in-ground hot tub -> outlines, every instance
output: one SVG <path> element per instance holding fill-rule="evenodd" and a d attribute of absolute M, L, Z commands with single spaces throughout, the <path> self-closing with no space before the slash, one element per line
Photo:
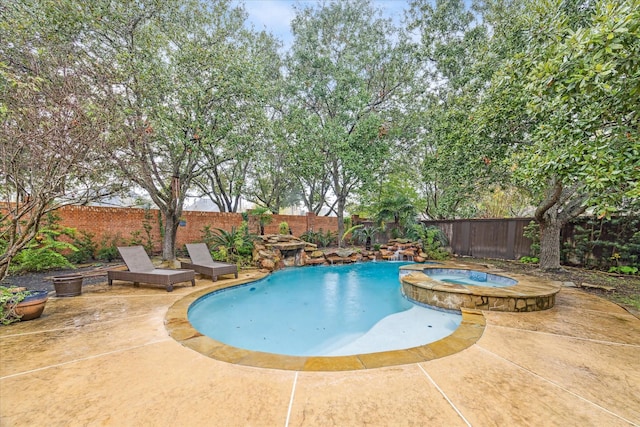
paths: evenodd
<path fill-rule="evenodd" d="M 448 262 L 441 265 L 425 265 L 415 264 L 402 267 L 401 279 L 403 292 L 407 297 L 420 303 L 449 310 L 474 309 L 515 312 L 527 312 L 545 310 L 555 306 L 555 296 L 560 289 L 560 284 L 535 277 L 505 273 L 490 266 L 469 265 L 461 263 Z"/>
<path fill-rule="evenodd" d="M 423 270 L 423 273 L 432 278 L 441 282 L 451 284 L 478 286 L 491 287 L 507 287 L 517 285 L 517 280 L 504 276 L 474 270 L 447 268 L 429 268 Z"/>

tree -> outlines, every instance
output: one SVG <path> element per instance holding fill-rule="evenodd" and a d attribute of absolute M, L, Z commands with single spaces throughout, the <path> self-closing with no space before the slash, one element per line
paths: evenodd
<path fill-rule="evenodd" d="M 273 119 L 265 127 L 262 138 L 254 143 L 254 159 L 249 178 L 250 183 L 247 185 L 246 196 L 248 200 L 269 210 L 274 214 L 278 214 L 283 208 L 295 205 L 299 202 L 299 193 L 291 167 L 288 161 L 287 148 L 284 143 L 284 138 L 280 127 L 281 121 Z"/>
<path fill-rule="evenodd" d="M 348 197 L 361 186 L 376 179 L 377 172 L 388 150 L 388 143 L 385 137 L 385 127 L 391 119 L 388 113 L 393 98 L 408 80 L 411 73 L 411 60 L 403 49 L 404 37 L 390 23 L 379 18 L 368 0 L 323 3 L 317 8 L 309 7 L 298 10 L 292 25 L 294 40 L 291 54 L 288 59 L 288 74 L 291 85 L 292 117 L 297 118 L 294 128 L 296 140 L 303 144 L 320 144 L 318 154 L 313 161 L 324 161 L 327 166 L 333 195 L 336 199 L 335 211 L 338 217 L 338 236 L 344 235 L 344 213 Z"/>
<path fill-rule="evenodd" d="M 540 226 L 540 266 L 544 269 L 560 269 L 560 230 L 566 222 L 590 208 L 605 216 L 616 210 L 626 200 L 634 200 L 640 196 L 640 126 L 637 107 L 640 103 L 640 42 L 640 3 L 636 0 L 600 0 L 586 3 L 577 1 L 536 0 L 529 3 L 523 13 L 509 15 L 509 31 L 496 34 L 495 49 L 512 50 L 493 80 L 478 116 L 482 119 L 485 134 L 508 145 L 510 149 L 510 165 L 516 184 L 530 192 L 537 205 L 535 216 Z"/>
<path fill-rule="evenodd" d="M 476 215 L 480 218 L 497 218 L 520 217 L 530 216 L 533 210 L 530 201 L 524 192 L 513 186 L 505 187 L 495 185 L 486 189 L 477 196 L 481 196 L 477 202 L 478 211 Z"/>
<path fill-rule="evenodd" d="M 416 186 L 418 178 L 414 176 L 413 171 L 408 171 L 402 168 L 394 169 L 394 163 L 389 163 L 387 167 L 392 169 L 385 171 L 384 176 L 378 181 L 368 187 L 366 192 L 358 192 L 358 204 L 354 206 L 350 206 L 350 210 L 365 218 L 375 218 L 379 221 L 383 219 L 396 222 L 394 211 L 411 221 L 415 221 L 419 214 L 424 208 L 424 201 L 419 195 Z M 407 212 L 403 212 L 403 207 L 409 208 Z M 383 211 L 387 213 L 379 215 Z"/>
<path fill-rule="evenodd" d="M 206 196 L 217 206 L 220 212 L 237 212 L 239 208 L 245 185 L 248 170 L 251 164 L 251 157 L 249 153 L 243 152 L 232 153 L 233 151 L 217 153 L 217 150 L 207 150 L 204 154 L 203 159 L 209 160 L 208 167 L 194 182 L 194 184 L 200 192 L 199 196 Z"/>
<path fill-rule="evenodd" d="M 500 160 L 504 148 L 498 144 L 488 144 L 475 134 L 473 111 L 494 67 L 485 56 L 489 36 L 489 32 L 480 15 L 472 12 L 462 0 L 432 2 L 424 0 L 415 0 L 410 3 L 409 28 L 419 32 L 420 38 L 417 54 L 421 61 L 422 90 L 416 82 L 415 92 L 422 95 L 415 97 L 421 108 L 415 106 L 414 120 L 421 125 L 415 132 L 417 143 L 421 149 L 414 154 L 421 160 L 422 190 L 427 200 L 425 211 L 427 217 L 437 219 L 474 216 L 476 212 L 475 197 L 480 190 L 500 179 Z"/>
<path fill-rule="evenodd" d="M 304 122 L 307 112 L 294 107 L 284 115 L 285 142 L 286 148 L 282 153 L 285 160 L 288 172 L 297 182 L 296 187 L 307 211 L 319 215 L 325 206 L 329 208 L 326 214 L 334 213 L 335 201 L 332 205 L 327 198 L 331 188 L 331 183 L 328 163 L 320 139 L 320 135 L 305 133 L 310 129 L 305 126 L 301 126 Z"/>
<path fill-rule="evenodd" d="M 0 160 L 3 183 L 0 187 L 0 198 L 3 204 L 0 211 L 0 249 L 0 280 L 4 278 L 13 259 L 39 232 L 42 219 L 47 213 L 69 204 L 86 203 L 111 193 L 117 186 L 115 182 L 109 185 L 105 165 L 98 160 L 108 149 L 101 137 L 110 119 L 98 108 L 92 87 L 82 78 L 84 69 L 75 61 L 77 33 L 73 17 L 63 29 L 59 28 L 58 16 L 45 5 L 10 3 L 4 6 L 0 18 L 0 38 L 4 41 L 0 47 Z"/>
<path fill-rule="evenodd" d="M 245 51 L 243 45 L 236 49 L 236 41 L 243 40 L 248 34 L 243 27 L 245 16 L 241 9 L 231 8 L 229 1 L 219 1 L 211 5 L 195 0 L 176 2 L 159 2 L 152 0 L 137 2 L 122 0 L 116 3 L 88 2 L 78 6 L 93 18 L 87 24 L 87 37 L 83 42 L 87 55 L 94 63 L 93 83 L 100 88 L 105 104 L 118 118 L 108 135 L 112 140 L 122 142 L 112 157 L 118 167 L 129 180 L 144 189 L 162 212 L 164 229 L 162 251 L 164 260 L 175 260 L 175 240 L 184 201 L 198 176 L 203 173 L 202 154 L 207 150 L 215 150 L 219 140 L 231 138 L 231 129 L 239 123 L 224 117 L 224 108 L 242 99 L 243 79 L 251 80 L 253 67 L 240 74 L 237 65 Z M 230 68 L 234 73 L 225 75 Z"/>
<path fill-rule="evenodd" d="M 226 48 L 220 49 L 221 42 L 213 40 L 202 48 L 208 52 L 208 60 L 194 72 L 206 76 L 194 79 L 194 96 L 202 98 L 191 104 L 200 106 L 203 121 L 201 134 L 208 137 L 203 142 L 201 164 L 203 175 L 195 181 L 197 187 L 215 203 L 221 211 L 237 212 L 242 195 L 248 192 L 248 172 L 255 169 L 258 164 L 257 158 L 264 149 L 269 149 L 277 137 L 277 122 L 273 105 L 281 87 L 280 74 L 281 61 L 277 51 L 279 44 L 273 37 L 265 33 L 253 33 L 239 28 L 225 38 Z M 211 80 L 216 81 L 216 86 L 211 87 Z"/>

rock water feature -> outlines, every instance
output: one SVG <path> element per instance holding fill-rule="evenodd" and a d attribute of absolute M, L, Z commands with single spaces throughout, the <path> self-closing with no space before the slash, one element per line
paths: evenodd
<path fill-rule="evenodd" d="M 270 234 L 261 236 L 259 241 L 254 242 L 253 259 L 257 266 L 268 271 L 272 271 L 287 267 L 311 265 L 323 265 L 344 264 L 379 260 L 424 262 L 427 258 L 417 243 L 400 240 L 391 240 L 386 244 L 382 245 L 378 251 L 368 251 L 357 248 L 332 248 L 320 249 L 314 244 L 306 242 L 292 235 Z"/>
<path fill-rule="evenodd" d="M 380 251 L 380 258 L 385 260 L 396 261 L 413 261 L 419 263 L 425 262 L 427 259 L 427 255 L 422 251 L 421 247 L 418 243 L 409 241 L 402 239 L 391 239 L 386 245 L 382 245 Z"/>

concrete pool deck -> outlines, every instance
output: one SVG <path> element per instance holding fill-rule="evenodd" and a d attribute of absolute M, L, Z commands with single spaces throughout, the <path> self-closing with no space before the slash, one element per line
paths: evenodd
<path fill-rule="evenodd" d="M 50 425 L 205 426 L 305 426 L 502 425 L 617 426 L 640 425 L 640 320 L 617 305 L 575 289 L 564 288 L 557 294 L 555 308 L 531 313 L 482 312 L 485 324 L 481 338 L 460 352 L 426 361 L 350 371 L 322 372 L 271 369 L 234 364 L 213 359 L 180 344 L 170 336 L 164 323 L 170 307 L 191 293 L 250 280 L 257 273 L 241 272 L 239 280 L 198 280 L 195 290 L 190 285 L 178 286 L 169 294 L 162 287 L 138 287 L 116 282 L 111 289 L 106 284 L 84 287 L 81 297 L 49 299 L 42 318 L 0 328 L 0 426 Z"/>

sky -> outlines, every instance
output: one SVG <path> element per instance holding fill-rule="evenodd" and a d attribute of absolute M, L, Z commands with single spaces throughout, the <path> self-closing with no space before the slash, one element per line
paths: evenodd
<path fill-rule="evenodd" d="M 292 35 L 290 29 L 290 22 L 295 17 L 294 5 L 298 4 L 302 6 L 319 3 L 319 1 L 307 0 L 236 0 L 234 3 L 243 5 L 248 14 L 248 21 L 253 25 L 256 30 L 265 30 L 271 33 L 284 43 L 283 49 L 288 50 L 292 43 Z M 373 4 L 383 12 L 383 16 L 393 18 L 398 25 L 403 17 L 403 10 L 408 9 L 408 0 L 373 0 Z"/>

